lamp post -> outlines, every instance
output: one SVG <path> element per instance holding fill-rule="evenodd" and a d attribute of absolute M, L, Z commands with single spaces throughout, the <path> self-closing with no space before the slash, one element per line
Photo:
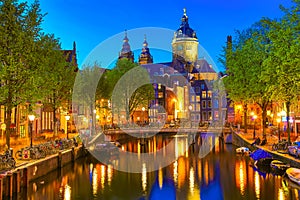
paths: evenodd
<path fill-rule="evenodd" d="M 255 121 L 257 118 L 257 114 L 256 116 L 253 112 L 252 114 L 253 124 L 253 139 L 255 139 L 256 133 L 255 125 Z"/>
<path fill-rule="evenodd" d="M 33 122 L 35 119 L 35 115 L 31 114 L 29 116 L 28 114 L 29 124 L 30 138 L 30 146 L 32 149 L 33 143 Z"/>
<path fill-rule="evenodd" d="M 191 106 L 193 105 L 189 105 L 188 110 L 189 108 L 189 117 L 190 123 L 190 127 L 192 127 L 191 113 L 193 107 Z"/>
<path fill-rule="evenodd" d="M 145 107 L 142 107 L 142 122 L 143 126 L 145 124 L 144 121 L 145 123 L 144 115 Z"/>
<path fill-rule="evenodd" d="M 69 139 L 68 134 L 68 132 L 69 124 L 68 124 L 70 119 L 70 115 L 68 113 L 65 117 L 65 118 L 67 122 L 66 135 L 67 133 L 67 139 Z"/>

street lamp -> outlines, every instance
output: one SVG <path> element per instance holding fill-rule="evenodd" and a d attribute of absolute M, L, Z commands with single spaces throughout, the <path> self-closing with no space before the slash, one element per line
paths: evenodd
<path fill-rule="evenodd" d="M 30 137 L 30 148 L 32 148 L 33 144 L 31 143 L 33 143 L 32 139 L 33 141 L 33 122 L 35 119 L 35 115 L 31 114 L 29 116 L 28 114 L 29 123 Z"/>
<path fill-rule="evenodd" d="M 253 119 L 253 139 L 255 139 L 256 132 L 255 125 L 255 120 L 257 119 L 257 115 L 255 115 L 254 112 L 252 117 Z"/>
<path fill-rule="evenodd" d="M 143 125 L 145 121 L 144 116 L 145 107 L 142 107 L 142 112 L 143 110 L 142 115 L 142 119 L 143 119 L 142 123 Z"/>
<path fill-rule="evenodd" d="M 191 113 L 193 107 L 191 106 L 193 105 L 189 105 L 188 110 L 189 108 L 189 117 L 190 123 L 190 127 L 192 127 Z"/>
<path fill-rule="evenodd" d="M 69 139 L 68 134 L 68 130 L 69 124 L 68 124 L 70 119 L 70 115 L 67 114 L 65 117 L 65 118 L 67 122 L 67 126 L 66 131 L 67 135 L 67 139 Z"/>

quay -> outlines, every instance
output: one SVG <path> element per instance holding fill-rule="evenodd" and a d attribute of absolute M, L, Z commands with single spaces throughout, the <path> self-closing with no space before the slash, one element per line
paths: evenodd
<path fill-rule="evenodd" d="M 12 199 L 16 198 L 18 193 L 26 191 L 30 181 L 38 178 L 43 176 L 48 173 L 56 169 L 61 168 L 69 163 L 73 162 L 77 159 L 81 157 L 85 154 L 81 144 L 77 147 L 73 147 L 72 149 L 63 150 L 55 154 L 48 156 L 45 158 L 37 160 L 31 160 L 17 163 L 16 168 L 5 172 L 0 175 L 0 200 L 5 199 Z"/>
<path fill-rule="evenodd" d="M 150 134 L 154 133 L 161 134 L 176 133 L 180 134 L 181 133 L 220 133 L 228 134 L 232 132 L 232 129 L 228 127 L 221 128 L 219 127 L 213 127 L 187 128 L 181 128 L 183 127 L 175 128 L 161 128 L 163 129 L 155 128 L 149 128 L 143 127 L 139 129 L 121 128 L 123 129 L 112 129 L 104 130 L 104 134 L 106 135 L 123 134 L 136 134 L 137 136 L 141 134 L 139 133 L 150 133 Z"/>
<path fill-rule="evenodd" d="M 296 158 L 292 156 L 287 153 L 282 153 L 275 151 L 272 150 L 272 146 L 273 144 L 278 142 L 278 138 L 277 137 L 273 135 L 267 134 L 267 144 L 262 146 L 260 145 L 251 145 L 254 141 L 252 134 L 253 133 L 246 133 L 234 131 L 232 137 L 232 142 L 234 145 L 242 147 L 243 146 L 248 148 L 252 151 L 256 150 L 257 149 L 261 149 L 267 152 L 272 155 L 273 158 L 276 159 L 280 160 L 285 163 L 290 164 L 291 168 L 292 167 L 300 168 L 300 159 Z"/>

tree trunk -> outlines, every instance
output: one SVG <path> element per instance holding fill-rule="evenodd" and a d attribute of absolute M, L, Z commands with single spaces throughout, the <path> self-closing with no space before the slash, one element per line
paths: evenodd
<path fill-rule="evenodd" d="M 54 128 L 53 126 L 54 135 L 57 136 L 58 130 L 57 131 L 57 126 L 56 111 L 56 106 L 53 106 L 53 124 Z"/>
<path fill-rule="evenodd" d="M 247 117 L 247 104 L 244 104 L 243 113 L 244 111 L 244 132 L 247 133 L 248 126 L 247 128 L 248 125 L 247 120 L 248 120 Z"/>
<path fill-rule="evenodd" d="M 53 131 L 55 136 L 57 136 L 57 130 L 56 123 L 57 125 L 56 114 L 56 99 L 55 90 L 53 93 L 52 110 L 53 108 Z"/>
<path fill-rule="evenodd" d="M 266 124 L 267 114 L 266 110 L 267 106 L 263 106 L 262 111 L 262 124 L 263 136 L 266 136 Z"/>
<path fill-rule="evenodd" d="M 5 113 L 6 113 L 5 119 L 6 129 L 6 146 L 7 144 L 9 150 L 10 147 L 10 143 L 11 127 L 10 129 L 11 123 L 11 118 L 12 110 L 13 106 L 11 102 L 12 102 L 12 95 L 9 89 L 9 92 L 7 100 L 8 103 L 7 104 Z"/>
<path fill-rule="evenodd" d="M 286 102 L 287 114 L 287 119 L 286 117 L 287 125 L 287 131 L 288 139 L 288 143 L 291 143 L 290 134 L 290 121 L 289 123 L 290 117 L 290 102 L 288 102 L 290 101 Z"/>
<path fill-rule="evenodd" d="M 11 124 L 11 120 L 12 108 L 11 104 L 8 104 L 7 108 L 6 106 L 6 115 L 5 119 L 6 129 L 5 133 L 6 131 L 6 144 L 8 147 L 9 150 L 10 146 L 10 140 L 11 130 L 10 128 Z"/>

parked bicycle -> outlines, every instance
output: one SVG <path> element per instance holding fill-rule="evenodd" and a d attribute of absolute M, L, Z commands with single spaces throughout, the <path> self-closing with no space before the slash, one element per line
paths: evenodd
<path fill-rule="evenodd" d="M 9 151 L 6 151 L 4 154 L 0 155 L 0 168 L 14 168 L 16 166 L 16 162 L 14 158 L 11 155 Z"/>
<path fill-rule="evenodd" d="M 283 150 L 287 150 L 289 145 L 288 141 L 284 140 L 282 140 L 278 143 L 274 143 L 272 146 L 272 150 L 274 151 Z"/>

